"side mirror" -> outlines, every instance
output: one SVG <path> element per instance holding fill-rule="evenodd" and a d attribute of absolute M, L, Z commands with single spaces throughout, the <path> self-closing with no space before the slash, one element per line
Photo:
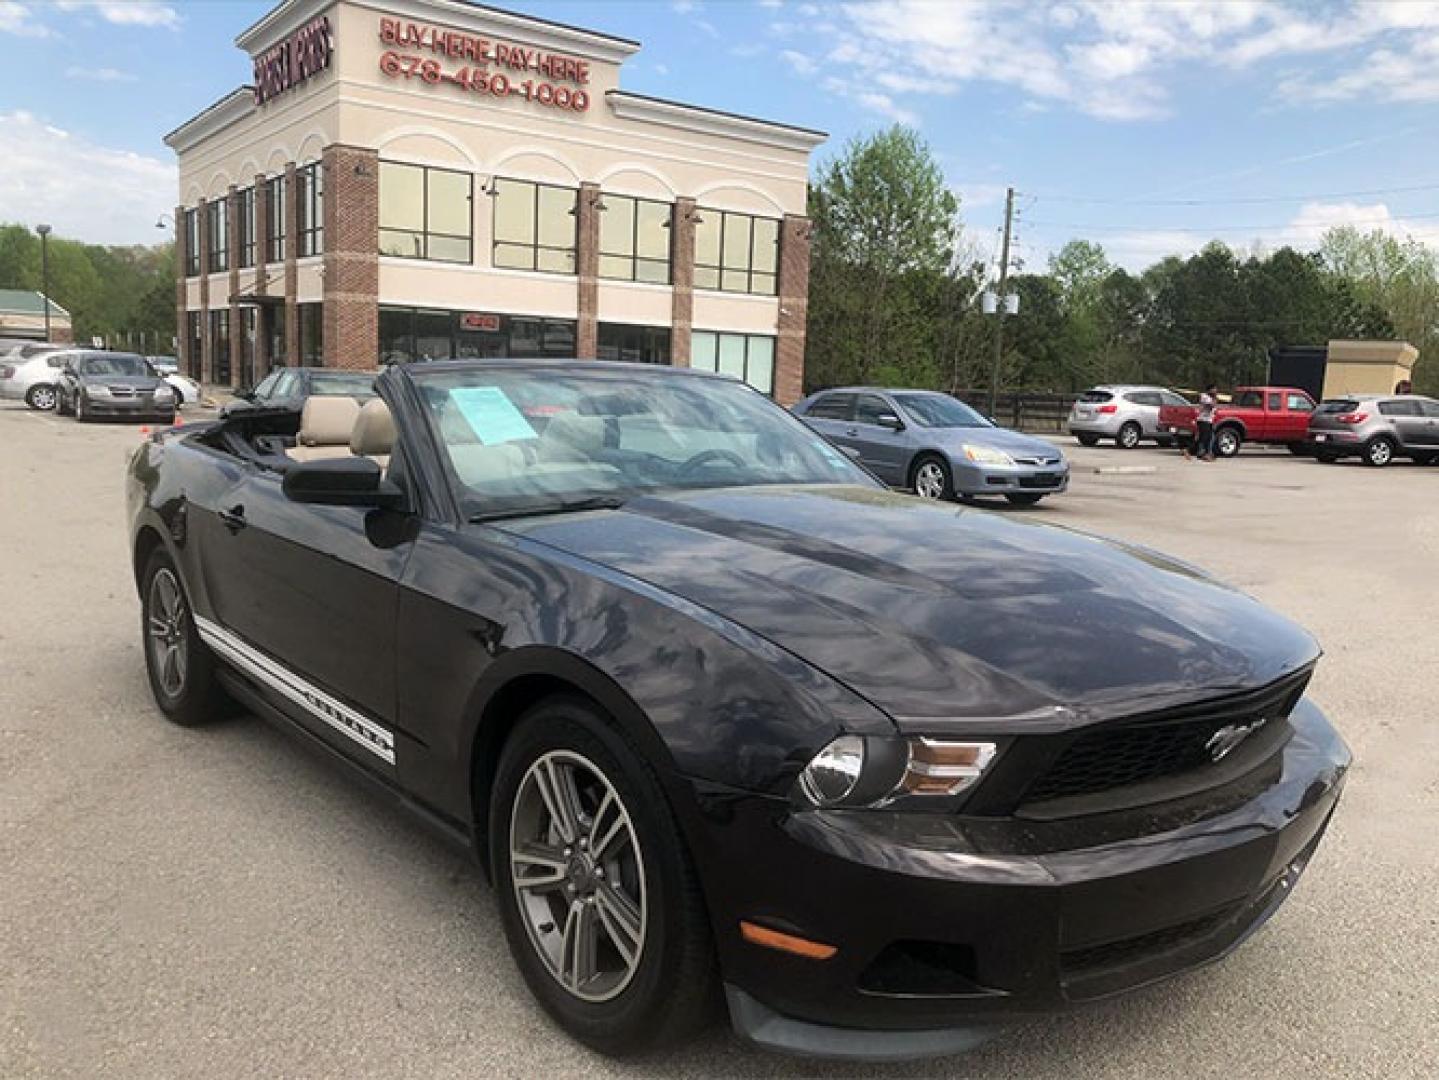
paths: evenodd
<path fill-rule="evenodd" d="M 905 430 L 905 425 L 898 415 L 891 413 L 882 413 L 877 418 L 878 425 L 889 429 L 896 432 Z"/>
<path fill-rule="evenodd" d="M 380 466 L 368 457 L 354 456 L 298 462 L 289 465 L 282 482 L 282 491 L 292 501 L 309 504 L 396 508 L 402 505 L 403 495 L 397 487 L 384 481 Z"/>

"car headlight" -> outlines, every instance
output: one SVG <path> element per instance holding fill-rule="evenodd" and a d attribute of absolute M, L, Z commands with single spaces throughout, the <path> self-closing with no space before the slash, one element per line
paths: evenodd
<path fill-rule="evenodd" d="M 158 402 L 170 401 L 174 399 L 175 393 L 173 388 L 167 384 L 156 387 L 153 393 L 153 399 Z"/>
<path fill-rule="evenodd" d="M 991 741 L 952 740 L 923 737 L 886 737 L 841 735 L 820 750 L 799 775 L 797 791 L 807 804 L 822 808 L 855 807 L 879 808 L 903 800 L 912 808 L 950 809 L 954 797 L 969 791 L 980 779 L 998 754 L 998 745 Z"/>
<path fill-rule="evenodd" d="M 102 384 L 93 384 L 82 387 L 83 391 L 88 395 L 92 397 L 112 397 L 109 387 Z"/>
<path fill-rule="evenodd" d="M 971 461 L 979 464 L 1008 466 L 1014 464 L 1013 458 L 1005 452 L 981 445 L 963 444 L 964 455 Z"/>

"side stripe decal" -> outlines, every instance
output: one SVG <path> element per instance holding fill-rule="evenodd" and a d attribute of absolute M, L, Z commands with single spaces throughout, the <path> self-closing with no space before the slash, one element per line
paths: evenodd
<path fill-rule="evenodd" d="M 313 716 L 359 744 L 389 764 L 395 764 L 393 733 L 324 692 L 216 623 L 196 615 L 194 621 L 201 639 L 225 660 L 281 694 Z"/>

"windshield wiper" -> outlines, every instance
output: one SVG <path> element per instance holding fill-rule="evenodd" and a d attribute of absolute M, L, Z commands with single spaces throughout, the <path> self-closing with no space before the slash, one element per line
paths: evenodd
<path fill-rule="evenodd" d="M 603 509 L 619 509 L 627 502 L 619 496 L 603 495 L 527 506 L 513 507 L 478 513 L 467 519 L 472 523 L 478 523 L 532 516 L 552 515 Z"/>

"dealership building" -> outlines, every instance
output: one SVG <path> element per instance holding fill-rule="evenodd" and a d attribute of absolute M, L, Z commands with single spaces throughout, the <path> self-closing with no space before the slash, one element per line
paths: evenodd
<path fill-rule="evenodd" d="M 640 48 L 632 41 L 457 0 L 286 0 L 235 40 L 253 59 L 255 82 L 223 98 L 165 137 L 179 158 L 180 204 L 176 209 L 178 332 L 184 367 L 207 382 L 242 386 L 279 364 L 371 368 L 381 362 L 444 357 L 572 357 L 661 363 L 732 373 L 787 404 L 802 395 L 810 226 L 805 214 L 809 154 L 825 139 L 821 132 L 631 93 L 620 88 L 622 64 Z"/>

